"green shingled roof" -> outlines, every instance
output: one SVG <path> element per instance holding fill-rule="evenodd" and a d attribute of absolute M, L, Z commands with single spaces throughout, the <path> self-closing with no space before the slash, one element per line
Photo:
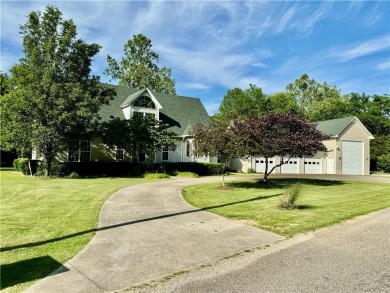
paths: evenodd
<path fill-rule="evenodd" d="M 210 118 L 203 106 L 201 102 L 198 98 L 194 98 L 172 95 L 164 94 L 151 91 L 151 92 L 161 105 L 163 109 L 160 109 L 160 120 L 169 125 L 171 130 L 178 136 L 189 135 L 190 129 L 197 124 L 201 124 L 205 125 L 210 122 Z M 135 94 L 139 93 L 140 89 L 129 88 L 121 86 L 106 85 L 109 87 L 113 87 L 117 93 L 116 97 L 111 101 L 109 105 L 103 105 L 100 110 L 99 114 L 103 121 L 108 121 L 111 116 L 125 119 L 121 106 L 125 101 L 129 101 Z"/>
<path fill-rule="evenodd" d="M 324 121 L 316 122 L 316 128 L 324 133 L 334 137 L 338 136 L 353 120 L 358 119 L 354 116 L 350 116 L 352 117 L 347 117 L 343 118 L 328 120 Z"/>

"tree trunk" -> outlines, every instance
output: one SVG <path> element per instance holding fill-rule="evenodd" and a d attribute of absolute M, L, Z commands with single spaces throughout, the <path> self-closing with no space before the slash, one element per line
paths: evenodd
<path fill-rule="evenodd" d="M 29 158 L 28 164 L 30 173 L 30 176 L 34 175 L 32 173 L 31 162 Z"/>
<path fill-rule="evenodd" d="M 49 176 L 51 173 L 52 158 L 50 156 L 46 158 L 47 165 L 45 171 L 45 177 Z"/>
<path fill-rule="evenodd" d="M 266 163 L 264 175 L 263 180 L 264 183 L 267 183 L 267 179 L 269 174 L 268 173 L 268 159 L 269 158 L 265 157 L 265 163 Z"/>

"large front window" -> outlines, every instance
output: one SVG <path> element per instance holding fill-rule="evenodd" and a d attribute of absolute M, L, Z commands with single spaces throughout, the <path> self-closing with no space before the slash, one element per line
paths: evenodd
<path fill-rule="evenodd" d="M 89 141 L 72 141 L 69 143 L 68 160 L 68 161 L 73 162 L 85 162 L 90 161 L 91 157 L 91 142 Z"/>

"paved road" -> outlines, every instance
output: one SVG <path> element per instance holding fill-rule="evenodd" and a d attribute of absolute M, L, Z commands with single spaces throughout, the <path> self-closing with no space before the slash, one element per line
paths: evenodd
<path fill-rule="evenodd" d="M 192 293 L 213 292 L 217 293 L 236 292 L 254 293 L 269 292 L 390 292 L 390 208 L 388 208 L 330 228 L 326 228 L 306 235 L 300 235 L 292 239 L 283 241 L 265 249 L 257 249 L 252 252 L 242 254 L 234 258 L 221 261 L 210 267 L 192 271 L 191 273 L 176 277 L 167 282 L 160 284 L 156 287 L 133 290 L 137 292 L 178 292 Z"/>
<path fill-rule="evenodd" d="M 196 266 L 215 261 L 255 247 L 268 245 L 284 239 L 279 235 L 218 216 L 191 206 L 181 197 L 181 189 L 185 186 L 206 182 L 214 182 L 221 179 L 216 177 L 199 179 L 176 179 L 137 185 L 125 188 L 114 194 L 104 205 L 101 212 L 98 231 L 90 243 L 77 255 L 52 275 L 45 278 L 26 290 L 26 292 L 108 292 L 126 288 Z"/>

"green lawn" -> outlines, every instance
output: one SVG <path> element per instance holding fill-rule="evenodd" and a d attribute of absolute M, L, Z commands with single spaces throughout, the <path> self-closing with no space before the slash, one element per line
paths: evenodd
<path fill-rule="evenodd" d="M 8 170 L 0 169 L 1 189 L 1 235 L 0 239 L 1 249 L 1 286 L 4 292 L 19 292 L 28 287 L 35 281 L 44 277 L 79 252 L 91 239 L 95 233 L 100 210 L 104 202 L 116 191 L 126 186 L 149 181 L 142 178 L 104 178 L 82 179 L 45 179 L 34 177 L 23 176 L 19 173 Z"/>
<path fill-rule="evenodd" d="M 292 237 L 298 233 L 310 231 L 337 223 L 365 214 L 385 208 L 390 206 L 390 184 L 384 184 L 353 182 L 345 182 L 318 180 L 300 180 L 302 187 L 301 196 L 298 200 L 299 209 L 291 210 L 282 210 L 277 208 L 285 184 L 298 181 L 299 180 L 273 179 L 270 186 L 260 185 L 254 181 L 230 183 L 227 185 L 233 189 L 223 190 L 218 188 L 219 184 L 206 184 L 188 187 L 183 190 L 183 196 L 191 204 L 227 218 L 242 220 L 263 229 L 288 237 Z"/>

